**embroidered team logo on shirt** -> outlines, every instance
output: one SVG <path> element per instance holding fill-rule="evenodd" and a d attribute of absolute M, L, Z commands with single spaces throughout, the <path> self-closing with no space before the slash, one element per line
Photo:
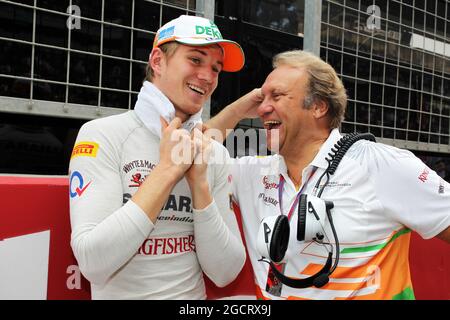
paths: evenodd
<path fill-rule="evenodd" d="M 276 182 L 272 181 L 271 182 L 268 176 L 264 176 L 262 181 L 264 186 L 264 189 L 268 190 L 273 189 L 278 189 L 278 184 Z"/>
<path fill-rule="evenodd" d="M 278 206 L 278 200 L 275 199 L 269 196 L 268 196 L 264 193 L 260 193 L 258 197 L 260 200 L 261 198 L 264 204 L 269 206 L 270 205 Z"/>
<path fill-rule="evenodd" d="M 137 174 L 133 174 L 130 180 L 131 182 L 132 183 L 128 186 L 131 187 L 140 187 L 143 182 L 144 182 L 145 178 L 146 177 L 143 177 L 141 173 L 135 173 Z"/>
<path fill-rule="evenodd" d="M 418 178 L 421 182 L 425 183 L 428 179 L 428 176 L 430 172 L 428 169 L 429 168 L 424 168 L 423 172 L 418 176 Z"/>
<path fill-rule="evenodd" d="M 445 192 L 445 188 L 444 186 L 445 184 L 443 179 L 441 179 L 439 184 L 438 193 L 440 194 L 444 194 Z"/>
<path fill-rule="evenodd" d="M 72 198 L 81 197 L 86 190 L 88 188 L 92 181 L 85 183 L 85 181 L 81 173 L 77 171 L 75 171 L 71 174 L 70 179 L 70 197 Z"/>

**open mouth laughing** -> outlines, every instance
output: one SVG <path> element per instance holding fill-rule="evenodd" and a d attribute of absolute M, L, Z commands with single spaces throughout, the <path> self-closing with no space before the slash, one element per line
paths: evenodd
<path fill-rule="evenodd" d="M 269 121 L 264 121 L 264 128 L 268 130 L 277 129 L 280 127 L 281 123 L 281 121 L 273 120 L 267 120 Z"/>
<path fill-rule="evenodd" d="M 190 89 L 198 94 L 202 95 L 202 96 L 206 94 L 206 90 L 198 86 L 194 85 L 190 83 L 188 83 L 188 86 Z"/>

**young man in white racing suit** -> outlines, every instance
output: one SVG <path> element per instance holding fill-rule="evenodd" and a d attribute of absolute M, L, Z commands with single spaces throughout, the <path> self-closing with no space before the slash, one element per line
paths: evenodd
<path fill-rule="evenodd" d="M 82 274 L 91 282 L 92 299 L 206 299 L 203 272 L 220 288 L 235 280 L 245 262 L 245 251 L 235 217 L 230 205 L 230 188 L 228 168 L 224 163 L 206 164 L 206 153 L 212 152 L 226 159 L 228 153 L 222 145 L 205 137 L 195 126 L 201 122 L 202 106 L 217 87 L 219 73 L 223 71 L 234 72 L 240 70 L 244 63 L 244 53 L 237 43 L 223 39 L 216 25 L 207 19 L 193 16 L 180 16 L 160 28 L 156 35 L 147 69 L 147 75 L 133 111 L 88 122 L 80 129 L 70 161 L 70 211 L 72 231 L 71 245 Z"/>

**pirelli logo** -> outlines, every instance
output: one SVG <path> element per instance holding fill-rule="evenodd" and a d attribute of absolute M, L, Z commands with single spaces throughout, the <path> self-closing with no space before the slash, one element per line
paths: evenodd
<path fill-rule="evenodd" d="M 96 157 L 99 146 L 97 143 L 93 142 L 78 142 L 75 146 L 72 152 L 71 159 L 76 157 L 79 156 Z"/>

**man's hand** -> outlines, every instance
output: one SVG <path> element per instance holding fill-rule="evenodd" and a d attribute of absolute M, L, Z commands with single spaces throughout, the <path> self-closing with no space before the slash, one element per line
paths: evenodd
<path fill-rule="evenodd" d="M 209 184 L 207 178 L 207 169 L 212 149 L 212 145 L 211 138 L 201 132 L 201 127 L 195 127 L 192 133 L 192 140 L 195 145 L 195 150 L 196 152 L 192 166 L 186 171 L 185 176 L 191 191 L 193 207 L 195 209 L 203 209 L 209 205 L 213 200 L 212 196 L 209 189 Z"/>
<path fill-rule="evenodd" d="M 165 120 L 161 118 L 160 160 L 157 166 L 150 172 L 131 199 L 137 205 L 144 211 L 152 222 L 156 223 L 158 217 L 164 204 L 167 200 L 173 188 L 183 176 L 186 171 L 191 166 L 194 155 L 194 144 L 191 139 L 190 135 L 185 129 L 179 129 L 181 125 L 181 120 L 177 117 L 168 124 Z"/>
<path fill-rule="evenodd" d="M 202 183 L 207 181 L 207 167 L 212 148 L 211 139 L 207 135 L 203 134 L 200 127 L 196 127 L 192 132 L 191 137 L 193 142 L 195 146 L 195 155 L 192 166 L 187 170 L 185 176 L 190 186 L 196 183 Z"/>
<path fill-rule="evenodd" d="M 168 124 L 163 118 L 160 118 L 161 124 L 160 160 L 159 165 L 174 173 L 179 181 L 191 166 L 195 155 L 195 145 L 188 131 L 184 129 L 180 129 L 182 120 L 176 117 Z"/>
<path fill-rule="evenodd" d="M 206 129 L 215 129 L 219 130 L 221 134 L 220 136 L 214 135 L 213 138 L 219 142 L 222 143 L 230 132 L 228 129 L 234 129 L 238 123 L 240 121 L 247 118 L 258 118 L 257 109 L 263 100 L 260 87 L 251 91 L 226 107 L 218 114 L 206 122 L 203 126 L 203 132 Z"/>
<path fill-rule="evenodd" d="M 256 88 L 251 91 L 234 102 L 235 110 L 238 114 L 241 119 L 247 119 L 258 118 L 257 110 L 258 106 L 262 103 L 263 99 L 260 88 Z"/>

